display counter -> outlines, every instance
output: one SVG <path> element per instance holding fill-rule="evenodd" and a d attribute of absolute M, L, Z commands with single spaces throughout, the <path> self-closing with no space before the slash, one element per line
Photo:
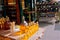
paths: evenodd
<path fill-rule="evenodd" d="M 20 31 L 22 30 L 15 32 L 10 32 L 10 30 L 0 30 L 0 40 L 27 40 L 32 39 L 29 37 L 32 37 L 39 29 L 39 27 L 37 23 L 30 25 L 24 30 L 26 31 Z"/>

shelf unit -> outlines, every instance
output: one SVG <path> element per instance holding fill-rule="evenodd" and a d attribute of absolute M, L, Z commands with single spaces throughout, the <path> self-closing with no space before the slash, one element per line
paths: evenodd
<path fill-rule="evenodd" d="M 55 15 L 58 11 L 59 10 L 58 5 L 58 3 L 56 2 L 53 3 L 45 1 L 40 2 L 36 0 L 36 1 L 35 5 L 36 3 L 35 7 L 36 5 L 35 9 L 38 19 L 41 17 L 42 17 L 46 18 L 44 17 L 52 18 L 50 17 L 55 17 Z M 45 19 L 44 18 L 44 20 L 45 20 Z"/>
<path fill-rule="evenodd" d="M 20 24 L 20 11 L 18 2 L 20 1 L 16 0 L 4 0 L 4 4 L 5 10 L 3 10 L 7 13 L 4 15 L 7 15 L 10 19 L 10 21 L 14 21 L 18 24 Z"/>
<path fill-rule="evenodd" d="M 1 18 L 4 14 L 3 13 L 3 0 L 0 0 L 0 16 Z"/>

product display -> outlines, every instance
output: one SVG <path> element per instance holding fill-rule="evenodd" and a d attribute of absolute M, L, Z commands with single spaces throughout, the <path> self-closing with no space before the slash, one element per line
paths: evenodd
<path fill-rule="evenodd" d="M 29 23 L 29 25 L 27 27 L 22 24 L 19 26 L 20 31 L 18 31 L 14 32 L 14 27 L 15 29 L 14 25 L 15 27 L 15 22 L 12 22 L 10 28 L 10 33 L 12 34 L 8 35 L 6 32 L 7 37 L 6 38 L 7 40 L 11 40 L 15 37 L 17 36 L 21 36 L 17 39 L 22 40 L 27 40 L 38 31 L 39 27 L 38 23 L 34 23 L 34 22 Z M 6 37 L 5 36 L 1 38 L 0 39 L 4 38 Z M 11 38 L 12 36 L 13 38 Z M 3 34 L 4 34 L 4 33 L 3 32 Z M 0 35 L 0 37 L 1 37 L 1 36 Z M 6 39 L 4 39 L 4 40 L 5 40 Z"/>
<path fill-rule="evenodd" d="M 38 23 L 30 23 L 30 27 L 29 25 L 28 28 L 24 31 L 26 31 L 24 37 L 20 39 L 23 40 L 27 40 L 33 35 L 35 35 L 33 34 L 37 32 L 39 28 Z"/>
<path fill-rule="evenodd" d="M 37 1 L 36 5 L 37 9 L 38 16 L 40 13 L 40 17 L 46 17 L 46 16 L 50 17 L 49 15 L 54 15 L 56 14 L 49 13 L 47 16 L 47 12 L 58 12 L 59 8 L 58 10 L 58 3 L 56 2 L 53 3 L 44 1 L 40 2 Z M 52 17 L 54 16 L 51 16 Z"/>

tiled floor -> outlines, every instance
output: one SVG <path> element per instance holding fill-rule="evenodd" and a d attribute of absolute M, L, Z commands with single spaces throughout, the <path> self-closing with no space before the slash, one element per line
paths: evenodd
<path fill-rule="evenodd" d="M 60 31 L 60 23 L 56 23 L 55 26 L 55 31 Z"/>
<path fill-rule="evenodd" d="M 48 26 L 46 30 L 42 39 L 39 40 L 60 40 L 60 23 L 58 24 L 59 23 L 52 25 Z"/>
<path fill-rule="evenodd" d="M 40 24 L 40 28 L 39 29 L 29 40 L 40 40 L 43 36 L 45 31 L 48 26 L 52 25 L 53 24 L 43 23 L 38 23 Z M 40 37 L 40 39 L 37 38 Z"/>
<path fill-rule="evenodd" d="M 44 32 L 44 34 L 43 37 L 40 39 L 37 40 L 60 40 L 60 23 L 52 24 L 44 23 L 40 23 L 40 27 Z M 40 32 L 41 33 L 40 31 L 42 30 L 38 31 L 35 35 L 32 36 L 30 40 L 36 40 L 37 39 L 40 34 L 41 36 Z M 44 31 L 44 29 L 45 29 L 45 30 Z"/>

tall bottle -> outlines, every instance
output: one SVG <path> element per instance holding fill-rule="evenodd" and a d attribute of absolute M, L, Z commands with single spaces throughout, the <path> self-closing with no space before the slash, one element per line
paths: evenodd
<path fill-rule="evenodd" d="M 8 16 L 6 16 L 6 20 L 4 24 L 5 28 L 5 30 L 11 29 L 10 28 L 10 21 Z"/>
<path fill-rule="evenodd" d="M 2 31 L 4 28 L 4 22 L 5 20 L 3 16 L 1 19 L 1 23 Z"/>

